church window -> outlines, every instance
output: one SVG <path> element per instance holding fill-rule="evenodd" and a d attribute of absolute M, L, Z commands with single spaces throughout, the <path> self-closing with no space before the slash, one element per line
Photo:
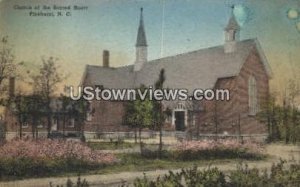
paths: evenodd
<path fill-rule="evenodd" d="M 256 115 L 256 114 L 258 110 L 257 92 L 257 88 L 256 79 L 252 76 L 251 75 L 248 81 L 248 92 L 249 100 L 248 98 L 249 110 L 249 114 L 252 115 Z"/>

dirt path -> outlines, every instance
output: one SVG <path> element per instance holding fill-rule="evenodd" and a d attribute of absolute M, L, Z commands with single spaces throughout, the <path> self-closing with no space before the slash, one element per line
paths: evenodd
<path fill-rule="evenodd" d="M 276 162 L 281 158 L 286 160 L 290 162 L 294 160 L 300 161 L 300 148 L 296 146 L 287 145 L 289 146 L 282 145 L 278 145 L 274 144 L 272 145 L 268 145 L 266 149 L 266 153 L 272 156 L 266 161 L 250 161 L 246 163 L 251 167 L 256 167 L 260 169 L 269 168 L 272 164 L 272 163 Z M 84 178 L 89 182 L 90 186 L 105 187 L 113 187 L 118 186 L 124 182 L 132 183 L 133 180 L 138 177 L 143 177 L 144 174 L 141 172 L 122 172 L 115 174 L 93 175 L 82 176 L 82 180 Z M 49 178 L 30 179 L 0 183 L 0 187 L 49 187 L 49 182 L 52 182 L 53 186 L 56 187 L 57 184 L 61 185 L 66 183 L 67 177 L 53 177 Z M 148 171 L 144 173 L 150 178 L 155 178 L 160 175 L 164 175 L 164 174 L 168 173 L 168 170 L 158 170 L 154 171 Z M 226 163 L 228 164 L 221 164 L 213 165 L 218 167 L 221 171 L 227 171 L 232 170 L 236 168 L 236 164 L 232 164 Z M 71 180 L 75 182 L 77 179 L 76 175 L 75 177 L 70 177 Z M 207 167 L 199 167 L 199 169 L 203 169 Z M 172 170 L 175 171 L 180 171 L 178 170 Z"/>

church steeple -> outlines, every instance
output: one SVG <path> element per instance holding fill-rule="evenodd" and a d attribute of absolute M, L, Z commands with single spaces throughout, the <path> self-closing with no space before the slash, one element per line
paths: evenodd
<path fill-rule="evenodd" d="M 234 15 L 234 6 L 230 7 L 232 8 L 231 16 L 229 20 L 227 25 L 224 30 L 225 34 L 225 39 L 224 52 L 226 53 L 230 53 L 235 51 L 236 49 L 236 41 L 240 40 L 239 39 L 239 35 L 240 27 Z"/>
<path fill-rule="evenodd" d="M 140 11 L 140 21 L 138 31 L 136 43 L 136 47 L 143 46 L 147 46 L 146 36 L 144 27 L 143 14 L 143 8 L 141 8 Z"/>
<path fill-rule="evenodd" d="M 143 8 L 141 8 L 140 11 L 140 19 L 137 36 L 136 45 L 136 60 L 134 66 L 134 71 L 139 71 L 142 67 L 145 62 L 147 62 L 147 43 L 145 31 L 144 27 L 143 12 Z"/>

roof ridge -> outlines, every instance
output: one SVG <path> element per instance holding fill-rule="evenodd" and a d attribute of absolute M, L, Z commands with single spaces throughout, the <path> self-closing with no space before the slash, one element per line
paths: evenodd
<path fill-rule="evenodd" d="M 147 61 L 147 63 L 145 64 L 152 63 L 157 63 L 162 60 L 164 60 L 170 58 L 175 58 L 180 56 L 187 55 L 198 52 L 202 51 L 209 50 L 216 48 L 220 48 L 224 46 L 225 45 L 216 45 L 218 46 L 213 46 L 205 48 L 197 49 L 198 50 L 189 51 L 184 53 L 180 53 L 175 55 L 166 56 L 164 57 L 151 60 Z M 115 70 L 125 68 L 132 66 L 134 65 L 132 64 L 128 64 L 126 65 L 125 65 L 117 67 L 109 67 L 109 68 L 97 65 L 88 65 L 86 66 L 91 66 L 99 68 Z M 236 42 L 239 43 L 243 43 L 252 41 L 255 42 L 256 38 L 251 38 L 243 40 Z"/>
<path fill-rule="evenodd" d="M 189 51 L 187 52 L 174 55 L 172 55 L 156 59 L 151 60 L 146 63 L 150 62 L 162 60 L 167 58 L 171 58 L 181 56 L 190 54 L 195 53 L 201 51 L 209 50 L 212 49 L 217 48 L 224 47 L 224 43 L 223 45 L 211 46 L 212 47 L 203 48 L 191 51 Z M 240 40 L 242 41 L 237 41 L 237 43 L 242 43 L 251 41 L 255 42 L 256 38 L 248 38 L 250 39 Z"/>

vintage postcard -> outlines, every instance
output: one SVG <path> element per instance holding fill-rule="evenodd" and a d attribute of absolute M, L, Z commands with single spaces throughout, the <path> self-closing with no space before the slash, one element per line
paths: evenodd
<path fill-rule="evenodd" d="M 294 186 L 300 186 L 300 0 L 106 0 L 0 0 L 0 187 L 62 187 L 112 186 L 157 187 L 183 187 Z"/>

